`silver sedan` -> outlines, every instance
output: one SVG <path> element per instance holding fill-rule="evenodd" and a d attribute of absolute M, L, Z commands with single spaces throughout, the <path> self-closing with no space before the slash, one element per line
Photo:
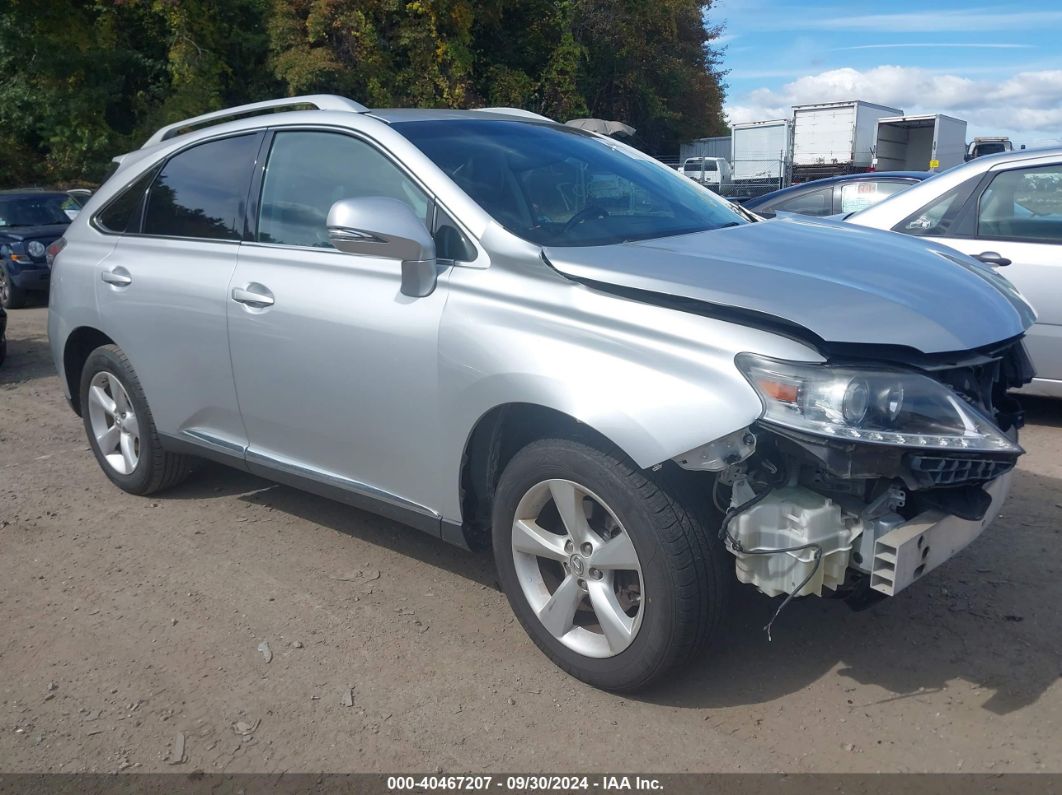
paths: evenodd
<path fill-rule="evenodd" d="M 1025 340 L 1038 376 L 1023 392 L 1062 398 L 1062 147 L 1004 153 L 980 158 L 943 173 L 846 219 L 850 223 L 926 238 L 950 246 L 996 268 L 1021 291 L 1037 311 L 1038 321 Z"/>

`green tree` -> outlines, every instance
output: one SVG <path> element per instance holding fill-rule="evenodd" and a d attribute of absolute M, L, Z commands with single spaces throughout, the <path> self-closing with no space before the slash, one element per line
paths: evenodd
<path fill-rule="evenodd" d="M 372 106 L 476 107 L 500 104 L 525 108 L 560 120 L 589 115 L 625 121 L 638 129 L 638 144 L 652 153 L 674 152 L 681 140 L 723 132 L 720 55 L 711 44 L 719 32 L 705 22 L 712 4 L 690 0 L 4 0 L 0 17 L 0 185 L 89 182 L 101 180 L 112 156 L 136 147 L 157 127 L 208 111 L 283 94 L 340 93 Z"/>
<path fill-rule="evenodd" d="M 470 43 L 473 8 L 468 0 L 275 0 L 270 28 L 275 72 L 291 94 L 323 92 L 344 94 L 369 106 L 383 107 L 412 105 L 454 107 L 465 104 L 471 65 Z"/>
<path fill-rule="evenodd" d="M 0 184 L 98 182 L 106 172 L 110 157 L 138 146 L 158 126 L 205 111 L 274 94 L 279 88 L 268 68 L 267 0 L 8 0 L 0 14 L 0 71 L 6 76 L 0 86 Z"/>
<path fill-rule="evenodd" d="M 674 152 L 681 141 L 721 133 L 726 127 L 722 112 L 724 93 L 718 51 L 711 45 L 720 32 L 705 22 L 712 3 L 686 0 L 574 0 L 574 33 L 588 54 L 581 84 L 592 116 L 620 120 L 638 128 L 638 136 L 650 152 Z"/>

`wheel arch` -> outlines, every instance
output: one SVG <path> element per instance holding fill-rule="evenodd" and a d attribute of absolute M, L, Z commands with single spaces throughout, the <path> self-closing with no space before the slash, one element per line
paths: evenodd
<path fill-rule="evenodd" d="M 629 456 L 623 445 L 591 425 L 564 411 L 537 403 L 511 402 L 495 406 L 481 415 L 468 434 L 461 459 L 460 494 L 462 521 L 466 542 L 472 549 L 482 549 L 489 545 L 491 511 L 497 482 L 504 467 L 519 450 L 537 439 L 560 438 L 586 442 L 603 449 L 614 448 Z"/>
<path fill-rule="evenodd" d="M 115 344 L 113 340 L 101 331 L 91 326 L 80 326 L 72 331 L 66 339 L 63 350 L 63 370 L 70 396 L 71 406 L 80 417 L 83 411 L 80 402 L 80 382 L 84 366 L 91 352 L 104 345 Z"/>

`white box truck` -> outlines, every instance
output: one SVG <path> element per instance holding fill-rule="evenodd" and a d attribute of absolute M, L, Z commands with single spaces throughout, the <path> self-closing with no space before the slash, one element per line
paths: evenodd
<path fill-rule="evenodd" d="M 840 174 L 864 172 L 871 169 L 878 118 L 903 115 L 903 110 L 858 100 L 800 105 L 793 107 L 793 182 L 800 182 Z"/>
<path fill-rule="evenodd" d="M 932 170 L 943 170 L 964 162 L 966 151 L 966 121 L 941 114 L 927 114 L 908 116 L 884 117 L 877 120 L 874 166 L 875 171 Z"/>
<path fill-rule="evenodd" d="M 791 154 L 791 138 L 792 122 L 786 118 L 736 124 L 732 126 L 732 148 L 731 153 L 732 177 L 734 182 L 777 182 L 777 187 L 783 187 L 782 181 L 786 174 Z"/>

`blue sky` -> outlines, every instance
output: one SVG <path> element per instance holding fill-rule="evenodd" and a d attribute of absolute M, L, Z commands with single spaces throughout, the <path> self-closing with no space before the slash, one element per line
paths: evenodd
<path fill-rule="evenodd" d="M 871 2 L 756 0 L 717 0 L 709 14 L 710 24 L 723 24 L 724 67 L 729 69 L 726 111 L 732 123 L 787 116 L 792 103 L 863 99 L 900 108 L 907 113 L 940 112 L 968 120 L 968 135 L 1008 134 L 1018 143 L 1033 145 L 1062 142 L 1062 0 L 1023 0 L 1019 2 L 978 2 L 974 0 L 895 0 Z"/>

